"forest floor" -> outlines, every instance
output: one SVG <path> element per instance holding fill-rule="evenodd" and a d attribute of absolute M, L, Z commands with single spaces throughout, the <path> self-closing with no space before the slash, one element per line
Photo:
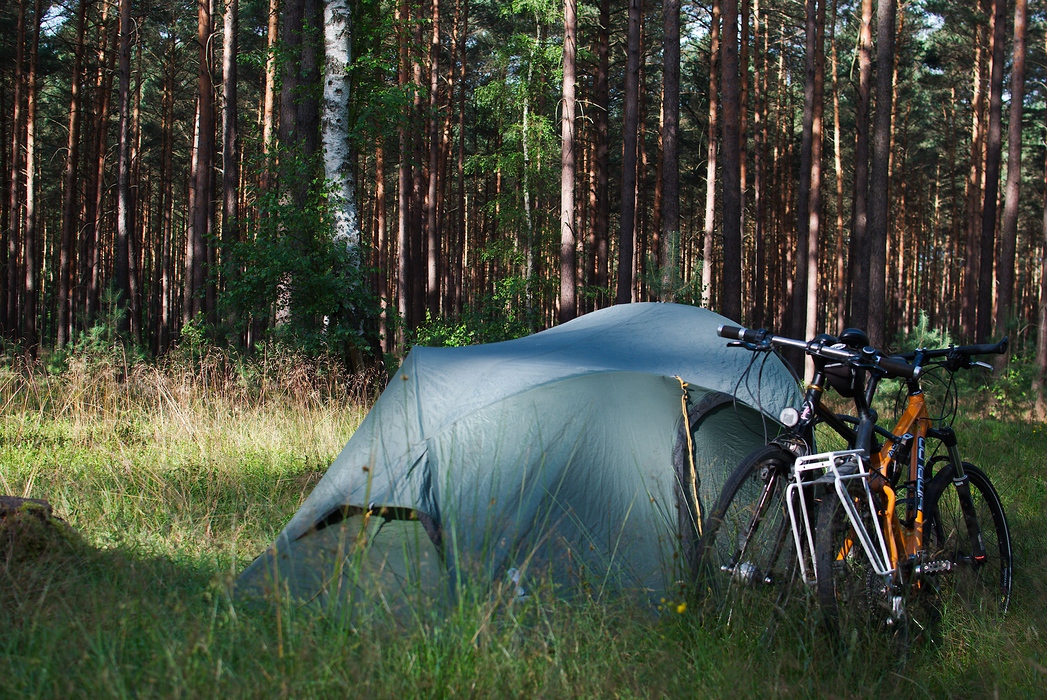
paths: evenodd
<path fill-rule="evenodd" d="M 911 647 L 903 663 L 883 649 L 845 657 L 835 656 L 813 622 L 788 619 L 770 639 L 761 629 L 728 628 L 674 603 L 660 616 L 620 601 L 560 599 L 539 592 L 513 609 L 479 597 L 442 615 L 399 626 L 385 619 L 344 621 L 297 610 L 243 607 L 228 597 L 230 581 L 276 536 L 362 419 L 374 390 L 363 384 L 345 386 L 338 374 L 292 359 L 248 371 L 219 358 L 158 367 L 124 363 L 117 355 L 106 361 L 70 361 L 59 375 L 28 366 L 0 370 L 0 493 L 46 498 L 71 528 L 0 528 L 0 693 L 6 697 L 765 697 L 1044 697 L 1047 679 L 1047 425 L 990 415 L 983 400 L 964 401 L 963 408 L 978 413 L 957 421 L 962 452 L 991 475 L 1004 501 L 1015 546 L 1014 597 L 1005 620 L 976 627 L 948 625 Z"/>

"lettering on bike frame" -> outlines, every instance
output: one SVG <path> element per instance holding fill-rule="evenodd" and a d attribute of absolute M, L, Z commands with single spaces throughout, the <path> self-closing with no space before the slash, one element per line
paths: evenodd
<path fill-rule="evenodd" d="M 918 515 L 923 513 L 924 509 L 925 449 L 926 439 L 921 435 L 917 439 L 916 476 L 916 510 Z"/>

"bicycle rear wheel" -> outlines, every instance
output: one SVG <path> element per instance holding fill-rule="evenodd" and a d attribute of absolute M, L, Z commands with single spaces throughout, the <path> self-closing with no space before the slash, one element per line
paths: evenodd
<path fill-rule="evenodd" d="M 797 561 L 785 499 L 785 492 L 794 455 L 775 445 L 767 445 L 748 455 L 730 475 L 714 508 L 706 520 L 703 535 L 697 545 L 697 588 L 708 612 L 730 625 L 752 622 L 768 625 L 772 616 L 786 607 L 798 589 Z"/>
<path fill-rule="evenodd" d="M 975 561 L 973 543 L 962 511 L 957 487 L 952 481 L 955 474 L 954 466 L 948 463 L 936 473 L 929 486 L 928 520 L 924 530 L 925 549 L 928 558 L 925 568 L 933 572 L 924 576 L 942 614 L 958 614 L 968 618 L 990 620 L 1000 617 L 1006 612 L 1011 594 L 1013 559 L 1009 530 L 1002 504 L 988 477 L 978 467 L 964 462 L 963 467 L 967 476 L 972 503 L 984 544 L 985 560 Z M 944 457 L 934 461 L 948 461 Z"/>

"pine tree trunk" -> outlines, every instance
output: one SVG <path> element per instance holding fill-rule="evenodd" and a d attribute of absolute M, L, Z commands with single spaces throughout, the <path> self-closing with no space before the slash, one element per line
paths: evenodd
<path fill-rule="evenodd" d="M 805 48 L 804 103 L 802 121 L 799 180 L 797 203 L 797 261 L 793 289 L 791 334 L 795 337 L 805 337 L 809 266 L 809 235 L 811 220 L 810 209 L 811 201 L 816 90 L 815 79 L 818 49 L 818 0 L 805 0 Z M 805 356 L 792 352 L 790 359 L 795 362 L 805 361 Z"/>
<path fill-rule="evenodd" d="M 877 8 L 877 48 L 876 111 L 873 130 L 868 225 L 869 249 L 869 302 L 868 335 L 874 347 L 883 347 L 885 342 L 886 270 L 886 254 L 889 194 L 889 170 L 892 105 L 892 72 L 896 26 L 896 0 L 879 0 Z"/>
<path fill-rule="evenodd" d="M 715 211 L 715 201 L 718 141 L 718 82 L 720 58 L 720 0 L 713 0 L 711 13 L 710 36 L 708 107 L 708 132 L 705 209 L 702 266 L 702 307 L 712 308 L 713 292 L 713 263 Z"/>
<path fill-rule="evenodd" d="M 212 166 L 214 155 L 214 129 L 213 92 L 208 51 L 212 34 L 210 6 L 208 0 L 197 0 L 198 18 L 197 38 L 198 46 L 198 81 L 195 144 L 192 163 L 189 223 L 185 270 L 185 297 L 183 311 L 183 323 L 187 323 L 200 313 L 206 313 L 207 252 L 212 188 Z"/>
<path fill-rule="evenodd" d="M 77 184 L 77 167 L 79 156 L 81 109 L 81 76 L 86 28 L 86 14 L 89 0 L 79 0 L 77 15 L 77 40 L 75 45 L 71 84 L 70 110 L 64 178 L 63 209 L 59 256 L 57 333 L 56 346 L 62 348 L 70 341 L 72 300 L 71 293 L 73 258 L 75 254 L 74 232 L 78 229 Z"/>
<path fill-rule="evenodd" d="M 634 245 L 636 197 L 636 175 L 638 120 L 641 0 L 629 0 L 628 21 L 627 56 L 624 89 L 624 104 L 622 178 L 618 273 L 616 304 L 630 303 L 633 299 Z"/>
<path fill-rule="evenodd" d="M 721 67 L 723 98 L 723 270 L 723 298 L 721 306 L 722 315 L 742 323 L 741 297 L 741 168 L 738 15 L 738 0 L 726 0 L 722 3 L 723 19 L 723 35 L 721 47 L 722 60 Z"/>
<path fill-rule="evenodd" d="M 561 231 L 560 246 L 560 280 L 559 323 L 565 323 L 576 316 L 576 250 L 574 212 L 575 151 L 574 150 L 576 97 L 575 84 L 577 40 L 576 0 L 564 0 L 563 88 L 563 109 L 561 135 L 562 144 L 561 159 L 560 227 Z"/>
<path fill-rule="evenodd" d="M 18 262 L 23 220 L 20 194 L 22 179 L 22 150 L 25 115 L 23 111 L 24 57 L 24 49 L 26 37 L 26 0 L 19 0 L 15 52 L 12 129 L 11 143 L 9 195 L 9 214 L 7 236 L 7 279 L 5 321 L 4 332 L 10 337 L 20 336 L 20 308 L 19 303 L 20 291 Z"/>
<path fill-rule="evenodd" d="M 1045 153 L 1043 182 L 1044 188 L 1042 223 L 1042 244 L 1039 262 L 1040 283 L 1039 288 L 1038 320 L 1036 342 L 1035 372 L 1032 387 L 1035 402 L 1034 409 L 1034 418 L 1041 421 L 1047 419 L 1047 399 L 1045 399 L 1045 378 L 1047 378 L 1047 153 Z M 1047 36 L 1044 43 L 1047 45 Z"/>
<path fill-rule="evenodd" d="M 262 151 L 265 156 L 264 167 L 261 177 L 261 187 L 262 191 L 268 191 L 272 185 L 271 180 L 272 175 L 270 157 L 273 147 L 277 75 L 277 47 L 279 24 L 279 0 L 269 0 L 268 11 L 265 75 L 262 116 Z"/>
<path fill-rule="evenodd" d="M 457 196 L 456 219 L 456 230 L 459 243 L 454 270 L 455 281 L 454 288 L 454 314 L 456 318 L 461 316 L 465 292 L 465 269 L 469 244 L 466 220 L 465 140 L 466 136 L 466 85 L 468 25 L 468 0 L 456 0 L 455 23 L 456 32 L 455 47 L 459 56 L 458 99 L 458 133 L 456 163 Z"/>
<path fill-rule="evenodd" d="M 763 15 L 762 24 L 759 0 L 754 1 L 754 43 L 759 55 L 759 68 L 755 69 L 754 112 L 754 169 L 753 192 L 754 217 L 753 238 L 755 264 L 754 307 L 753 325 L 766 328 L 767 322 L 768 271 L 766 262 L 768 226 L 765 220 L 767 212 L 765 191 L 767 146 L 768 133 L 767 90 L 768 79 L 769 29 L 767 16 Z M 763 50 L 759 50 L 761 37 L 763 41 Z"/>
<path fill-rule="evenodd" d="M 834 318 L 836 331 L 841 331 L 845 328 L 846 306 L 846 296 L 845 261 L 846 257 L 843 210 L 844 178 L 843 167 L 840 110 L 836 37 L 835 29 L 837 21 L 837 1 L 833 0 L 832 18 L 830 22 L 831 34 L 829 38 L 831 49 L 831 65 L 833 100 L 833 112 L 834 166 L 836 194 L 836 253 L 833 285 L 836 292 L 836 301 Z"/>
<path fill-rule="evenodd" d="M 595 214 L 593 227 L 595 266 L 594 284 L 600 290 L 596 303 L 597 309 L 605 304 L 606 296 L 602 290 L 607 289 L 609 282 L 608 242 L 610 201 L 609 196 L 609 113 L 610 109 L 609 82 L 610 4 L 610 0 L 600 0 L 600 23 L 597 40 L 597 69 L 595 78 L 596 122 L 595 173 L 596 187 L 594 207 Z"/>
<path fill-rule="evenodd" d="M 441 238 L 439 228 L 438 205 L 439 177 L 439 86 L 440 22 L 440 0 L 432 0 L 432 33 L 429 72 L 430 76 L 428 126 L 429 148 L 428 188 L 425 202 L 426 216 L 427 280 L 426 289 L 426 308 L 435 318 L 438 314 L 440 301 L 439 270 L 440 246 Z"/>
<path fill-rule="evenodd" d="M 130 277 L 130 249 L 133 223 L 131 195 L 131 125 L 130 102 L 131 61 L 130 57 L 132 32 L 130 0 L 120 0 L 119 7 L 120 26 L 119 35 L 119 103 L 117 177 L 117 212 L 116 233 L 114 241 L 114 282 L 117 294 L 117 306 L 120 311 L 118 328 L 122 334 L 130 331 L 131 296 Z"/>
<path fill-rule="evenodd" d="M 161 159 L 161 238 L 157 248 L 157 261 L 158 279 L 154 281 L 158 320 L 154 353 L 164 353 L 170 344 L 175 311 L 172 295 L 174 284 L 170 270 L 174 231 L 173 167 L 171 160 L 174 144 L 174 94 L 177 68 L 174 48 L 176 36 L 172 34 L 169 45 L 168 63 L 165 69 L 163 104 Z"/>
<path fill-rule="evenodd" d="M 24 329 L 23 336 L 26 346 L 35 354 L 39 342 L 38 333 L 38 276 L 37 227 L 38 221 L 36 175 L 37 168 L 36 125 L 38 102 L 38 66 L 42 5 L 41 0 L 35 0 L 34 6 L 33 29 L 29 59 L 26 123 L 26 195 L 24 249 Z"/>
<path fill-rule="evenodd" d="M 104 182 L 108 136 L 113 60 L 117 52 L 110 51 L 109 47 L 117 41 L 118 22 L 109 21 L 109 12 L 114 4 L 108 0 L 102 0 L 101 14 L 98 23 L 99 33 L 93 89 L 95 97 L 87 145 L 91 148 L 86 160 L 88 165 L 84 223 L 79 245 L 80 270 L 79 274 L 81 314 L 85 328 L 93 324 L 97 316 L 102 275 L 99 244 L 102 229 L 103 209 L 106 193 Z"/>
<path fill-rule="evenodd" d="M 819 276 L 819 249 L 820 229 L 822 218 L 822 195 L 823 112 L 824 100 L 824 50 L 825 0 L 819 0 L 815 17 L 814 70 L 814 94 L 811 145 L 810 176 L 807 237 L 806 312 L 804 338 L 812 338 L 817 334 L 819 318 L 818 296 Z"/>
<path fill-rule="evenodd" d="M 856 100 L 853 200 L 852 231 L 849 255 L 850 284 L 849 293 L 849 324 L 864 329 L 868 327 L 869 301 L 869 247 L 868 226 L 870 109 L 872 74 L 872 0 L 861 0 L 861 20 L 858 49 L 859 76 Z"/>
<path fill-rule="evenodd" d="M 223 124 L 223 243 L 238 243 L 240 238 L 239 205 L 239 162 L 240 154 L 239 135 L 237 125 L 237 76 L 239 9 L 239 0 L 226 0 L 223 22 Z"/>
<path fill-rule="evenodd" d="M 1011 81 L 1008 141 L 1008 162 L 998 270 L 998 305 L 996 334 L 1000 336 L 1009 333 L 1015 278 L 1015 258 L 1021 177 L 1023 101 L 1024 97 L 1026 46 L 1027 0 L 1015 0 L 1014 31 L 1014 56 Z M 997 360 L 997 367 L 1002 368 L 1009 360 L 1009 353 Z"/>
<path fill-rule="evenodd" d="M 412 328 L 422 323 L 425 318 L 427 286 L 427 275 L 422 271 L 427 259 L 427 242 L 424 232 L 425 203 L 424 198 L 424 167 L 425 116 L 423 112 L 422 89 L 422 67 L 420 57 L 412 50 L 411 63 L 411 80 L 414 90 L 412 117 L 414 124 L 411 132 L 412 138 L 412 173 L 410 210 L 411 214 L 410 227 L 412 272 L 420 277 L 412 283 L 412 311 L 409 317 L 409 324 Z M 415 21 L 413 32 L 413 48 L 423 46 L 422 22 Z"/>
<path fill-rule="evenodd" d="M 662 103 L 661 158 L 661 235 L 660 244 L 661 290 L 660 299 L 667 301 L 675 301 L 676 278 L 679 274 L 678 267 L 680 232 L 679 155 L 680 83 L 680 0 L 663 0 L 664 33 L 663 38 L 663 80 Z"/>

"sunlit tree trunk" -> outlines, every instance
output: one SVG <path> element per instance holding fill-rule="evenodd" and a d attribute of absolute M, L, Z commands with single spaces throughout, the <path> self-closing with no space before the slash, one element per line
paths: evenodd
<path fill-rule="evenodd" d="M 845 245 L 843 207 L 844 180 L 840 112 L 840 94 L 837 75 L 838 71 L 836 39 L 837 1 L 833 0 L 833 11 L 830 23 L 831 68 L 833 99 L 833 129 L 836 200 L 836 250 L 833 286 L 836 292 L 836 302 L 834 312 L 835 329 L 838 333 L 844 328 L 846 312 L 846 281 L 844 276 L 846 254 Z"/>
<path fill-rule="evenodd" d="M 349 69 L 351 58 L 351 21 L 348 3 L 344 0 L 324 0 L 324 34 L 325 60 L 323 102 L 321 124 L 325 175 L 332 188 L 332 195 L 329 200 L 333 222 L 333 241 L 348 252 L 354 264 L 359 263 L 360 231 L 355 196 L 355 186 L 352 168 L 353 160 L 349 142 L 349 118 L 350 88 Z"/>
<path fill-rule="evenodd" d="M 397 312 L 402 321 L 408 321 L 411 308 L 410 245 L 409 227 L 410 185 L 409 147 L 406 121 L 401 117 L 398 133 L 399 157 L 397 169 Z M 407 34 L 406 23 L 407 19 L 406 0 L 401 0 L 396 3 L 395 10 L 399 58 L 398 65 L 398 88 L 405 89 L 408 83 Z M 404 343 L 403 324 L 398 324 L 397 348 L 402 348 Z"/>
<path fill-rule="evenodd" d="M 710 30 L 709 80 L 708 93 L 708 116 L 706 186 L 702 266 L 702 307 L 711 308 L 713 296 L 713 265 L 716 177 L 718 145 L 718 83 L 720 56 L 720 0 L 713 0 Z"/>
<path fill-rule="evenodd" d="M 441 240 L 438 215 L 439 205 L 438 197 L 439 185 L 439 71 L 440 39 L 440 0 L 432 0 L 432 36 L 430 46 L 430 83 L 429 88 L 428 139 L 429 153 L 428 186 L 425 203 L 426 215 L 425 221 L 427 260 L 426 307 L 434 317 L 438 316 L 440 295 L 439 280 L 439 265 Z"/>
<path fill-rule="evenodd" d="M 741 169 L 740 114 L 738 0 L 726 0 L 722 2 L 723 20 L 721 51 L 721 67 L 723 98 L 723 165 L 722 169 L 723 185 L 723 297 L 720 311 L 730 319 L 743 322 L 741 304 Z"/>
<path fill-rule="evenodd" d="M 998 196 L 1001 165 L 1002 137 L 1002 100 L 1004 73 L 1004 52 L 1006 37 L 1006 0 L 993 0 L 992 29 L 993 33 L 989 91 L 989 108 L 985 166 L 985 186 L 982 210 L 978 286 L 978 297 L 976 335 L 978 341 L 988 340 L 993 328 L 992 317 L 994 293 L 993 282 L 993 269 Z"/>
<path fill-rule="evenodd" d="M 797 261 L 794 281 L 791 331 L 794 337 L 805 337 L 810 290 L 809 277 L 813 276 L 815 291 L 817 282 L 817 251 L 818 213 L 811 210 L 812 202 L 815 197 L 815 170 L 820 178 L 820 163 L 815 164 L 815 124 L 818 115 L 817 72 L 821 34 L 818 23 L 820 2 L 816 0 L 806 0 L 806 42 L 805 71 L 799 182 L 797 204 Z M 813 243 L 811 233 L 812 223 L 814 227 Z"/>
<path fill-rule="evenodd" d="M 22 181 L 22 150 L 25 114 L 23 110 L 24 56 L 24 48 L 26 37 L 26 0 L 19 0 L 15 53 L 12 127 L 10 165 L 9 198 L 9 214 L 7 236 L 7 275 L 5 331 L 11 336 L 19 335 L 19 271 L 18 262 L 23 220 L 20 194 Z"/>
<path fill-rule="evenodd" d="M 819 245 L 822 216 L 822 195 L 823 112 L 824 100 L 824 46 L 825 0 L 819 0 L 815 20 L 816 26 L 814 50 L 814 96 L 811 141 L 810 175 L 807 236 L 806 315 L 803 338 L 811 338 L 818 333 L 819 313 L 818 299 L 819 277 Z"/>
<path fill-rule="evenodd" d="M 34 0 L 33 32 L 29 58 L 26 123 L 26 198 L 24 234 L 24 305 L 23 336 L 26 346 L 35 352 L 38 342 L 38 257 L 37 240 L 38 236 L 37 189 L 36 182 L 37 162 L 36 127 L 38 104 L 38 67 L 42 4 L 41 0 Z"/>
<path fill-rule="evenodd" d="M 467 254 L 469 247 L 469 230 L 467 224 L 467 211 L 465 165 L 467 69 L 468 17 L 468 0 L 456 0 L 456 35 L 455 44 L 459 54 L 458 103 L 458 134 L 456 167 L 457 189 L 457 233 L 460 243 L 455 271 L 455 286 L 454 315 L 461 316 L 465 294 L 465 278 Z"/>
<path fill-rule="evenodd" d="M 563 89 L 563 109 L 561 129 L 562 144 L 561 159 L 560 225 L 561 232 L 560 245 L 560 298 L 559 319 L 561 323 L 571 320 L 576 315 L 576 247 L 574 213 L 575 153 L 574 149 L 576 100 L 575 91 L 575 82 L 577 39 L 576 0 L 564 0 Z"/>
<path fill-rule="evenodd" d="M 239 206 L 239 160 L 240 154 L 239 135 L 237 127 L 237 72 L 239 17 L 239 0 L 226 0 L 223 22 L 223 130 L 223 238 L 225 243 L 237 243 L 240 237 Z"/>
<path fill-rule="evenodd" d="M 277 72 L 277 45 L 279 25 L 279 0 L 269 0 L 268 11 L 265 74 L 265 81 L 263 95 L 261 144 L 263 153 L 266 157 L 263 171 L 261 177 L 261 187 L 264 192 L 271 187 L 271 165 L 269 157 L 272 151 L 274 135 L 273 131 L 275 124 Z"/>

